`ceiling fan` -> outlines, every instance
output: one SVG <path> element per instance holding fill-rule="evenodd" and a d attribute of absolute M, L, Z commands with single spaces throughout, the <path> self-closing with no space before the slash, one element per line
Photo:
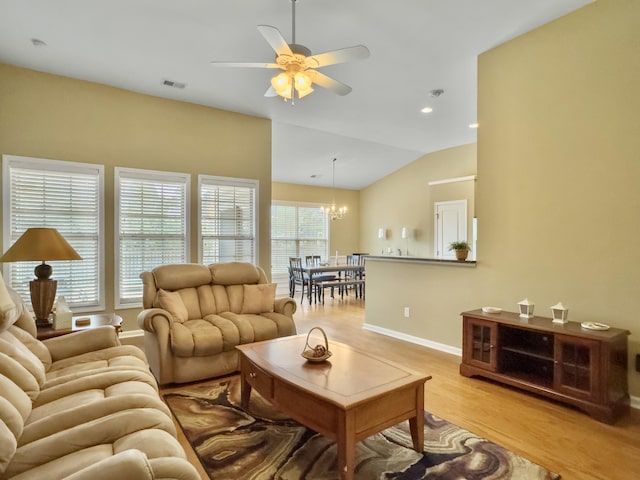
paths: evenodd
<path fill-rule="evenodd" d="M 271 78 L 271 87 L 265 92 L 266 97 L 281 96 L 285 101 L 290 99 L 294 103 L 296 98 L 302 98 L 314 91 L 313 84 L 330 90 L 339 95 L 346 95 L 351 92 L 352 88 L 320 72 L 315 69 L 330 65 L 368 58 L 370 53 L 367 47 L 360 45 L 350 47 L 313 55 L 307 47 L 295 43 L 295 6 L 298 0 L 291 0 L 292 6 L 292 43 L 288 44 L 276 26 L 260 25 L 256 27 L 276 53 L 275 63 L 245 63 L 212 61 L 211 65 L 218 67 L 240 67 L 278 69 L 283 71 Z"/>

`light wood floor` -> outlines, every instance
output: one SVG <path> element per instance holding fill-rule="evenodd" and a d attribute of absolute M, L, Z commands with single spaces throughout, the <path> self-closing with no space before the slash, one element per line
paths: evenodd
<path fill-rule="evenodd" d="M 299 333 L 306 333 L 314 326 L 323 327 L 329 339 L 372 351 L 391 360 L 430 375 L 434 378 L 426 383 L 425 409 L 476 434 L 493 441 L 561 475 L 564 480 L 621 480 L 640 479 L 640 412 L 635 410 L 613 426 L 600 423 L 572 408 L 526 393 L 484 380 L 464 378 L 458 374 L 459 357 L 364 330 L 364 302 L 349 296 L 343 300 L 327 298 L 325 305 L 300 305 L 298 293 L 298 310 L 294 316 Z M 183 437 L 183 445 L 188 452 L 191 460 L 201 472 L 203 480 L 209 480 Z"/>

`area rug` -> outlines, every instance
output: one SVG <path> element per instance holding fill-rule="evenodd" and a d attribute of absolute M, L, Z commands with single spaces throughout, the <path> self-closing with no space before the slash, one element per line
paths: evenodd
<path fill-rule="evenodd" d="M 336 443 L 281 414 L 254 390 L 247 412 L 240 407 L 240 382 L 237 376 L 218 382 L 214 381 L 188 386 L 176 393 L 165 394 L 164 398 L 177 419 L 205 469 L 212 480 L 335 480 L 339 478 L 336 465 Z M 456 426 L 425 411 L 425 432 L 424 451 L 420 454 L 412 449 L 408 421 L 396 425 L 364 440 L 357 444 L 355 480 L 411 480 L 428 479 L 455 480 L 480 480 L 515 479 L 520 480 L 559 479 L 559 476 L 493 443 Z"/>

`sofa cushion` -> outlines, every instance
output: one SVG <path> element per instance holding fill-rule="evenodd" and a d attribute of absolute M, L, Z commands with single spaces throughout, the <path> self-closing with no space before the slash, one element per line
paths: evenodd
<path fill-rule="evenodd" d="M 171 313 L 175 320 L 182 323 L 188 319 L 188 311 L 179 293 L 167 291 L 159 288 L 157 296 L 157 306 Z"/>
<path fill-rule="evenodd" d="M 120 383 L 79 391 L 52 401 L 34 408 L 25 425 L 19 441 L 20 446 L 81 424 L 90 422 L 102 417 L 133 408 L 152 408 L 162 412 L 170 418 L 171 414 L 153 388 L 143 382 L 126 380 Z"/>
<path fill-rule="evenodd" d="M 211 327 L 210 323 L 202 319 L 196 319 L 180 324 L 172 324 L 170 333 L 171 348 L 175 355 L 179 357 L 183 357 L 202 356 L 216 354 L 222 352 L 223 346 L 223 341 L 222 336 L 219 330 Z"/>
<path fill-rule="evenodd" d="M 0 332 L 0 355 L 4 355 L 19 364 L 22 368 L 14 368 L 11 373 L 4 373 L 17 384 L 34 400 L 37 396 L 41 386 L 45 380 L 45 372 L 43 364 L 38 357 L 34 354 L 13 335 L 9 331 Z M 11 363 L 3 361 L 3 369 Z"/>
<path fill-rule="evenodd" d="M 0 421 L 0 475 L 4 472 L 16 452 L 17 444 L 16 438 L 4 422 Z"/>
<path fill-rule="evenodd" d="M 253 265 L 249 263 L 239 262 L 230 262 L 226 263 L 222 263 L 209 265 L 209 269 L 211 273 L 212 282 L 218 285 L 231 285 L 254 284 L 259 283 L 261 279 L 260 271 Z"/>
<path fill-rule="evenodd" d="M 165 447 L 166 439 L 176 434 L 175 426 L 168 416 L 154 408 L 132 408 L 101 417 L 19 446 L 5 473 L 9 478 L 29 470 L 27 478 L 41 478 L 45 479 L 62 478 L 92 463 L 111 456 L 115 453 L 130 448 L 133 440 L 144 439 L 136 447 L 144 452 L 154 455 L 160 450 L 163 454 L 168 447 L 170 454 L 175 454 L 180 445 L 173 439 Z M 160 434 L 157 430 L 164 430 L 166 434 Z M 163 444 L 158 449 L 157 440 Z"/>
<path fill-rule="evenodd" d="M 32 411 L 32 402 L 28 395 L 16 384 L 6 376 L 0 374 L 0 400 L 5 400 L 11 404 L 11 411 L 7 412 L 3 406 L 0 406 L 0 417 L 11 429 L 18 437 L 21 433 L 16 429 L 18 424 L 14 425 L 15 419 L 8 421 L 8 416 L 13 417 L 14 413 L 18 415 L 21 420 L 20 430 L 24 425 L 24 423 Z"/>
<path fill-rule="evenodd" d="M 0 332 L 6 330 L 20 319 L 22 315 L 26 314 L 23 299 L 13 289 L 5 287 L 8 297 L 12 303 L 11 307 L 0 312 Z M 4 285 L 3 281 L 2 285 Z"/>
<path fill-rule="evenodd" d="M 275 282 L 270 284 L 257 284 L 253 285 L 243 284 L 243 301 L 242 308 L 240 313 L 245 314 L 260 314 L 274 311 L 274 304 L 276 288 Z"/>
<path fill-rule="evenodd" d="M 40 361 L 43 365 L 46 372 L 51 368 L 52 362 L 51 354 L 47 347 L 40 341 L 35 338 L 28 332 L 14 325 L 7 330 L 18 339 L 18 341 L 27 347 Z"/>
<path fill-rule="evenodd" d="M 73 380 L 104 372 L 125 371 L 136 371 L 148 374 L 148 366 L 145 359 L 139 357 L 142 353 L 140 349 L 132 345 L 122 345 L 93 352 L 89 352 L 56 362 L 46 374 L 46 379 L 42 389 L 69 382 Z"/>
<path fill-rule="evenodd" d="M 211 274 L 209 270 L 206 266 L 198 264 L 171 264 L 157 267 L 153 270 L 153 274 L 156 288 L 173 291 L 185 288 L 192 288 L 211 283 Z"/>
<path fill-rule="evenodd" d="M 276 323 L 265 316 L 252 314 L 239 314 L 231 312 L 223 312 L 220 315 L 234 323 L 240 334 L 240 344 L 244 344 L 278 338 L 278 328 Z"/>

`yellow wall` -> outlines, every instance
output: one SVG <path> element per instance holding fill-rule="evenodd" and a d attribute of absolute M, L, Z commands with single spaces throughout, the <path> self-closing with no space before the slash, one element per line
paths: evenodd
<path fill-rule="evenodd" d="M 335 194 L 336 207 L 347 206 L 348 212 L 344 219 L 330 222 L 330 241 L 329 254 L 333 256 L 337 250 L 340 255 L 347 255 L 359 251 L 360 245 L 359 225 L 360 221 L 360 192 L 355 190 L 337 189 L 318 187 L 274 182 L 272 186 L 272 199 L 282 201 L 318 203 L 327 205 L 332 203 Z"/>
<path fill-rule="evenodd" d="M 471 220 L 474 210 L 473 181 L 432 186 L 428 183 L 434 181 L 476 175 L 476 144 L 469 144 L 426 155 L 361 191 L 361 249 L 372 254 L 379 255 L 384 251 L 386 256 L 390 247 L 394 256 L 400 248 L 404 256 L 408 246 L 410 256 L 427 257 L 434 258 L 434 217 L 433 204 L 437 201 L 468 199 L 469 238 L 471 238 Z M 401 238 L 401 227 L 407 227 L 412 233 L 408 241 Z M 381 240 L 377 238 L 379 228 L 386 228 L 386 238 Z"/>
<path fill-rule="evenodd" d="M 114 261 L 113 254 L 114 223 L 113 212 L 113 166 L 191 173 L 191 261 L 197 261 L 197 173 L 255 179 L 259 180 L 259 263 L 269 274 L 270 262 L 271 144 L 271 124 L 269 120 L 139 94 L 115 88 L 0 64 L 0 153 L 41 158 L 101 164 L 105 165 L 106 275 L 106 310 L 113 310 Z M 135 319 L 139 309 L 119 311 L 125 319 L 125 329 L 136 328 Z"/>
<path fill-rule="evenodd" d="M 460 311 L 492 304 L 514 311 L 518 301 L 527 297 L 536 304 L 536 314 L 550 316 L 550 306 L 561 300 L 569 309 L 569 320 L 602 322 L 630 331 L 629 379 L 631 395 L 640 396 L 640 375 L 632 367 L 635 354 L 640 352 L 640 328 L 637 317 L 640 282 L 640 261 L 637 250 L 640 233 L 640 114 L 640 3 L 636 0 L 601 0 L 479 56 L 479 111 L 477 204 L 478 228 L 478 264 L 476 269 L 375 263 L 367 266 L 366 322 L 457 347 L 461 347 Z M 374 215 L 363 193 L 363 220 Z M 411 319 L 402 318 L 402 306 L 413 306 Z M 382 189 L 394 179 L 385 179 L 374 189 Z M 399 186 L 394 187 L 398 195 L 406 195 Z M 394 188 L 386 197 L 392 202 Z"/>

